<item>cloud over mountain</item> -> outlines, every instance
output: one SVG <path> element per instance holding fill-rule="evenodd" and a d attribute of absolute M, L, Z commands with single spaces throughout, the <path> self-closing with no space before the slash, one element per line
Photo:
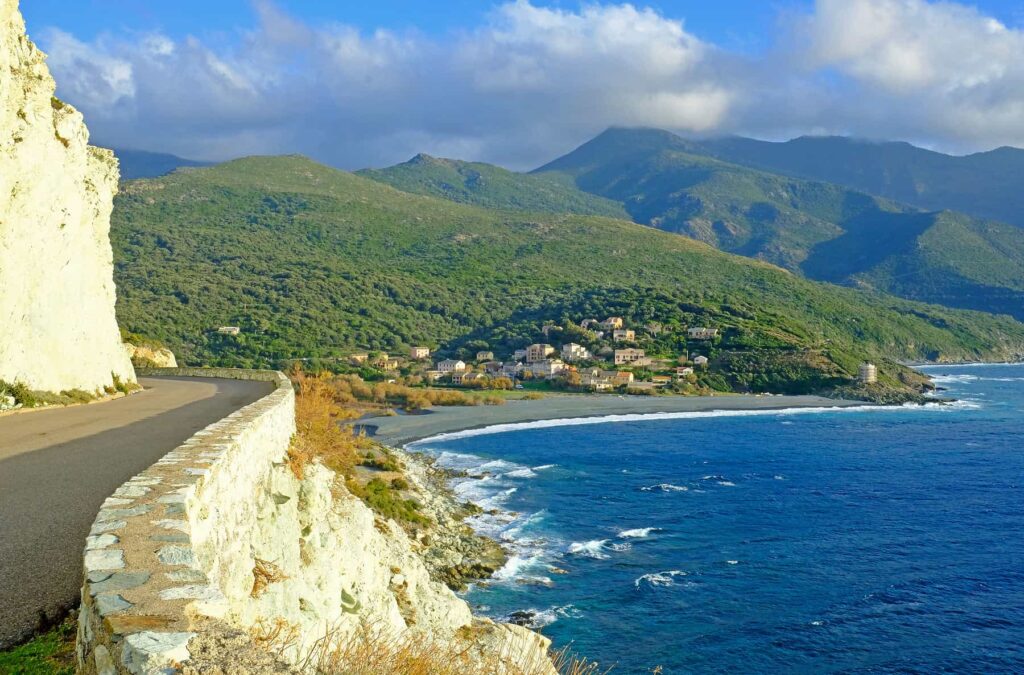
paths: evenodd
<path fill-rule="evenodd" d="M 392 30 L 360 31 L 346 24 L 309 25 L 268 2 L 257 2 L 254 25 L 228 37 L 172 39 L 162 34 L 106 35 L 87 43 L 55 27 L 41 36 L 63 97 L 84 109 L 97 142 L 211 159 L 254 153 L 301 152 L 344 167 L 391 163 L 421 151 L 529 167 L 611 125 L 644 125 L 702 134 L 743 133 L 773 138 L 811 132 L 904 138 L 950 150 L 971 150 L 1024 142 L 1024 34 L 958 3 L 917 0 L 819 0 L 808 13 L 781 15 L 775 48 L 756 55 L 731 53 L 688 32 L 684 20 L 631 4 L 587 4 L 577 11 L 541 7 L 521 0 L 497 5 L 483 24 L 439 38 Z"/>

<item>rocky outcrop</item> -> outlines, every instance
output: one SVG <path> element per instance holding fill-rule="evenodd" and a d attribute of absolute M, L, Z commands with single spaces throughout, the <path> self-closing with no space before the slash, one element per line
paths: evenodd
<path fill-rule="evenodd" d="M 124 348 L 133 366 L 139 368 L 177 368 L 178 366 L 174 353 L 169 348 L 142 344 L 136 345 L 125 341 Z"/>
<path fill-rule="evenodd" d="M 16 0 L 0 0 L 0 380 L 23 383 L 33 390 L 56 392 L 75 389 L 91 392 L 113 385 L 115 376 L 123 382 L 135 381 L 133 369 L 122 347 L 114 313 L 115 294 L 109 219 L 118 180 L 118 163 L 110 151 L 88 146 L 88 132 L 79 111 L 55 98 L 55 84 L 45 64 L 45 57 L 27 37 Z"/>
<path fill-rule="evenodd" d="M 414 544 L 396 522 L 384 520 L 348 492 L 335 474 L 321 465 L 308 465 L 298 477 L 288 463 L 287 452 L 294 427 L 294 394 L 287 378 L 275 373 L 177 368 L 164 374 L 229 376 L 275 380 L 275 392 L 205 429 L 117 490 L 98 515 L 86 544 L 78 645 L 79 673 L 278 673 L 306 669 L 330 657 L 331 647 L 363 640 L 368 629 L 376 639 L 434 645 L 462 661 L 457 672 L 520 675 L 552 675 L 547 639 L 524 628 L 474 618 L 467 604 L 430 575 Z"/>

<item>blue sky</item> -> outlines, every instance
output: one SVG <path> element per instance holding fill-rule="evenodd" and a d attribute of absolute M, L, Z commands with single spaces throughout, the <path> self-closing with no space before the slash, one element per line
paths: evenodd
<path fill-rule="evenodd" d="M 65 0 L 23 0 L 22 9 L 29 29 L 57 26 L 89 40 L 100 32 L 160 30 L 173 37 L 226 32 L 251 24 L 254 15 L 250 0 L 179 0 L 159 3 L 146 0 L 80 0 L 72 5 Z M 326 2 L 322 1 L 283 0 L 277 5 L 297 17 L 311 22 L 336 21 L 354 25 L 366 30 L 382 27 L 402 30 L 410 28 L 437 35 L 477 25 L 496 4 L 478 0 L 408 1 L 390 0 Z M 688 28 L 702 38 L 720 42 L 746 44 L 759 42 L 764 30 L 774 21 L 779 9 L 809 4 L 795 0 L 775 2 L 770 0 L 678 1 L 637 3 L 657 9 L 664 15 L 685 19 Z M 534 2 L 537 6 L 579 8 L 579 2 Z"/>
<path fill-rule="evenodd" d="M 243 154 L 301 152 L 346 169 L 396 162 L 420 151 L 527 168 L 541 163 L 613 125 L 661 127 L 689 135 L 740 134 L 775 140 L 806 134 L 839 134 L 908 141 L 948 152 L 962 153 L 1024 143 L 1024 2 L 1003 0 L 653 0 L 647 2 L 527 0 L 433 2 L 257 0 L 21 0 L 29 34 L 48 52 L 59 95 L 82 110 L 98 144 L 166 151 L 202 159 L 222 159 Z"/>
<path fill-rule="evenodd" d="M 88 40 L 103 32 L 160 30 L 173 37 L 235 31 L 238 27 L 250 25 L 254 15 L 250 0 L 176 0 L 172 2 L 154 2 L 150 0 L 78 0 L 70 4 L 67 0 L 22 0 L 22 9 L 29 30 L 57 26 Z M 495 4 L 480 0 L 441 0 L 429 1 L 375 0 L 371 2 L 346 0 L 338 2 L 295 0 L 281 0 L 277 5 L 295 16 L 313 22 L 336 21 L 355 25 L 367 30 L 385 27 L 396 29 L 414 29 L 436 35 L 477 25 Z M 766 34 L 780 15 L 788 10 L 806 8 L 813 4 L 810 0 L 663 0 L 656 2 L 639 2 L 634 4 L 652 7 L 664 15 L 684 19 L 688 30 L 705 40 L 742 49 L 764 47 Z M 986 0 L 968 3 L 1009 25 L 1019 26 L 1024 19 L 1024 3 L 1019 0 Z M 539 1 L 534 5 L 574 9 L 582 3 Z"/>

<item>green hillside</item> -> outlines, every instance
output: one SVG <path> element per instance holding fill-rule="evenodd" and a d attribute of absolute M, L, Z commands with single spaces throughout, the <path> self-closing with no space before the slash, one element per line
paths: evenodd
<path fill-rule="evenodd" d="M 421 343 L 451 351 L 465 345 L 489 347 L 500 354 L 541 338 L 540 324 L 619 314 L 639 325 L 655 320 L 669 327 L 651 350 L 669 355 L 680 343 L 681 326 L 713 325 L 725 332 L 718 349 L 724 377 L 737 387 L 803 390 L 827 389 L 843 382 L 861 359 L 1004 359 L 1024 354 L 1024 325 L 1008 319 L 929 306 L 808 281 L 768 264 L 728 255 L 695 241 L 624 221 L 590 216 L 493 211 L 408 193 L 295 156 L 238 160 L 215 167 L 127 183 L 116 201 L 112 231 L 122 328 L 165 342 L 186 363 L 266 367 L 292 357 L 329 358 L 357 348 L 397 351 Z M 241 326 L 241 336 L 217 335 L 215 328 L 224 325 Z M 883 370 L 892 376 L 909 372 L 889 363 Z"/>
<path fill-rule="evenodd" d="M 773 143 L 744 138 L 718 139 L 693 143 L 694 151 L 735 163 L 804 178 L 831 182 L 933 211 L 955 210 L 977 217 L 998 220 L 1024 228 L 1024 150 L 1007 147 L 960 157 L 948 155 L 900 142 L 875 142 L 839 137 L 802 137 L 783 143 Z"/>
<path fill-rule="evenodd" d="M 844 284 L 866 286 L 912 299 L 997 313 L 1008 313 L 1024 320 L 1024 230 L 948 212 L 926 212 L 832 184 L 802 180 L 720 161 L 702 154 L 696 143 L 658 130 L 612 129 L 571 153 L 538 170 L 538 174 L 571 177 L 580 188 L 621 202 L 635 221 L 692 237 L 736 254 L 763 259 L 815 279 Z"/>
<path fill-rule="evenodd" d="M 361 176 L 385 183 L 405 192 L 438 197 L 461 203 L 500 209 L 514 209 L 550 213 L 573 213 L 628 218 L 621 204 L 581 190 L 571 180 L 558 175 L 544 176 L 517 173 L 490 164 L 435 158 L 421 153 L 408 162 L 383 169 L 369 169 L 356 172 Z"/>

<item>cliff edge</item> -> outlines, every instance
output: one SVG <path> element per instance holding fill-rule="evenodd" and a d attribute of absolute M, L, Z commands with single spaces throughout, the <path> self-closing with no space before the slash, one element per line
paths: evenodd
<path fill-rule="evenodd" d="M 45 63 L 45 56 L 27 37 L 17 0 L 0 0 L 0 235 L 0 381 L 23 383 L 32 389 L 53 392 L 75 389 L 91 392 L 113 385 L 115 376 L 123 382 L 134 382 L 135 374 L 120 341 L 116 320 L 112 252 L 109 238 L 110 216 L 118 181 L 118 164 L 111 151 L 88 146 L 88 131 L 79 112 L 55 97 L 55 84 Z"/>

